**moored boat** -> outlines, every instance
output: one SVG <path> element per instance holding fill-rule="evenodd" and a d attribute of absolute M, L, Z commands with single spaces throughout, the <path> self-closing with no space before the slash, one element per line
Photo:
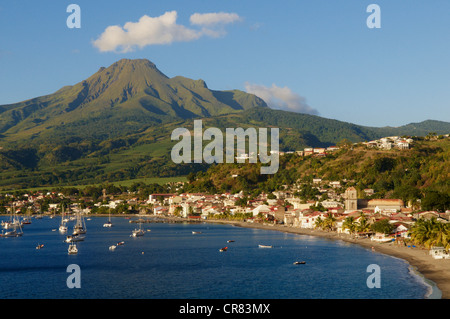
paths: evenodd
<path fill-rule="evenodd" d="M 273 248 L 273 246 L 269 245 L 258 245 L 259 248 Z"/>
<path fill-rule="evenodd" d="M 78 252 L 78 250 L 76 244 L 71 244 L 70 246 L 69 244 L 68 253 L 69 254 L 77 254 Z"/>
<path fill-rule="evenodd" d="M 65 241 L 68 243 L 76 242 L 81 241 L 82 241 L 86 238 L 85 237 L 78 234 L 72 234 L 74 235 L 69 235 L 67 236 Z"/>
<path fill-rule="evenodd" d="M 228 247 L 224 247 L 219 250 L 221 252 L 227 251 Z"/>

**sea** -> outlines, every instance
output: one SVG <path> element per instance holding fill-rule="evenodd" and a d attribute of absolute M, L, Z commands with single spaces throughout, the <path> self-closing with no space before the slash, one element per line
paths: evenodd
<path fill-rule="evenodd" d="M 13 238 L 0 238 L 0 299 L 248 299 L 419 299 L 439 297 L 436 287 L 413 270 L 408 263 L 400 259 L 378 253 L 354 244 L 317 237 L 213 223 L 178 223 L 156 222 L 141 224 L 146 234 L 141 237 L 131 237 L 132 232 L 138 225 L 123 217 L 112 217 L 112 228 L 103 227 L 108 217 L 93 217 L 85 219 L 87 231 L 84 241 L 77 242 L 78 254 L 68 255 L 68 245 L 65 241 L 66 234 L 59 234 L 60 217 L 50 218 L 46 216 L 41 219 L 33 219 L 31 224 L 23 226 L 23 236 Z M 68 223 L 70 233 L 75 221 Z M 117 245 L 114 250 L 109 250 L 111 245 Z M 259 248 L 261 244 L 272 248 Z M 293 264 L 297 261 L 305 261 L 301 264 Z M 43 245 L 42 249 L 35 249 L 39 245 Z"/>

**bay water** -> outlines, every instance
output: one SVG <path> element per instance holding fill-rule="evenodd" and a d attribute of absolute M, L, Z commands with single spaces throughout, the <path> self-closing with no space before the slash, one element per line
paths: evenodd
<path fill-rule="evenodd" d="M 63 241 L 66 235 L 58 232 L 60 217 L 33 219 L 32 223 L 23 227 L 23 236 L 15 238 L 0 238 L 0 299 L 216 299 L 424 299 L 430 294 L 430 285 L 412 271 L 405 261 L 375 252 L 353 244 L 316 237 L 251 228 L 244 228 L 221 224 L 203 223 L 146 223 L 141 226 L 147 231 L 143 237 L 130 237 L 132 230 L 139 226 L 122 217 L 112 217 L 113 227 L 105 228 L 106 217 L 93 217 L 86 221 L 87 231 L 85 240 L 77 243 L 78 255 L 68 255 L 68 244 Z M 78 265 L 80 288 L 69 288 L 67 282 L 73 271 L 68 269 L 68 265 Z M 380 288 L 370 288 L 367 282 L 372 273 L 368 265 L 379 265 L 379 278 Z M 123 241 L 125 243 L 110 251 L 110 246 Z M 44 244 L 43 249 L 35 249 L 38 244 Z M 259 248 L 259 245 L 267 245 L 273 248 Z M 70 234 L 74 222 L 68 224 Z M 305 264 L 293 264 L 297 261 L 305 261 Z M 224 247 L 228 247 L 226 251 L 219 251 Z"/>

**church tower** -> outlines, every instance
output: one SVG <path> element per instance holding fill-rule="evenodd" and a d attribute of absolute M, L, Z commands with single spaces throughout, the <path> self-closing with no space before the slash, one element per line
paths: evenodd
<path fill-rule="evenodd" d="M 357 210 L 357 191 L 354 187 L 350 187 L 346 189 L 345 194 L 345 210 L 348 211 Z"/>

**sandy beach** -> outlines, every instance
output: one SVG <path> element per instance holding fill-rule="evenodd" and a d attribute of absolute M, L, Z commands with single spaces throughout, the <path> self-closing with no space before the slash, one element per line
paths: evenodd
<path fill-rule="evenodd" d="M 420 248 L 410 248 L 393 243 L 380 243 L 374 242 L 369 239 L 355 239 L 348 235 L 344 234 L 339 234 L 335 232 L 328 232 L 277 225 L 273 225 L 254 223 L 241 222 L 218 220 L 207 220 L 206 222 L 231 224 L 240 227 L 255 228 L 271 230 L 305 235 L 318 236 L 332 240 L 340 240 L 360 245 L 369 249 L 374 248 L 375 252 L 386 254 L 406 261 L 418 272 L 427 279 L 435 283 L 438 288 L 442 293 L 441 299 L 450 299 L 450 260 L 437 260 L 432 258 L 429 254 L 428 250 Z"/>

